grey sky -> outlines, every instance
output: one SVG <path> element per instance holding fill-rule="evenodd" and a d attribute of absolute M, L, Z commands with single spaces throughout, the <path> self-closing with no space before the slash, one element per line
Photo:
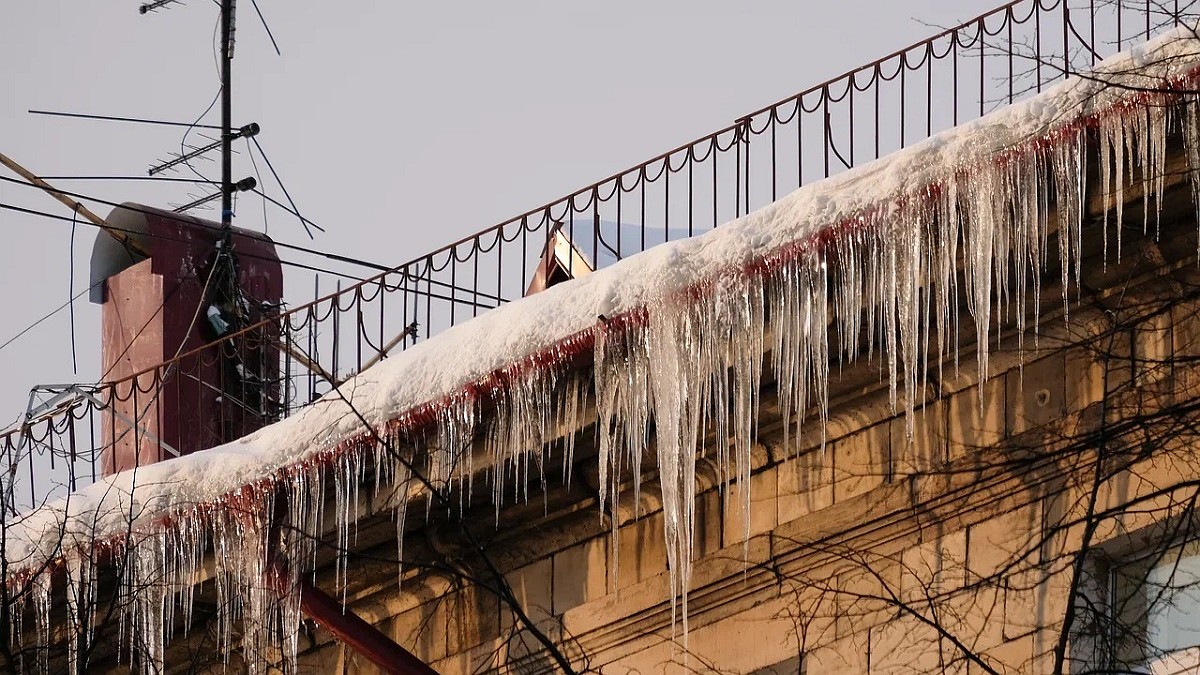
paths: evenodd
<path fill-rule="evenodd" d="M 476 2 L 472 3 L 342 2 L 304 3 L 258 0 L 284 53 L 275 57 L 248 0 L 240 4 L 235 73 L 234 121 L 262 124 L 260 140 L 306 216 L 328 229 L 311 246 L 387 264 L 400 263 L 727 124 L 735 117 L 927 36 L 934 28 L 981 13 L 999 0 L 861 0 L 837 2 Z M 147 16 L 137 14 L 138 0 L 10 2 L 0 15 L 0 85 L 0 149 L 39 174 L 142 175 L 150 164 L 178 147 L 182 130 L 31 116 L 24 111 L 37 108 L 191 121 L 218 92 L 213 37 L 217 13 L 211 1 L 198 0 Z M 0 211 L 0 284 L 6 293 L 0 326 L 0 343 L 68 298 L 69 224 Z M 80 373 L 72 375 L 66 311 L 0 351 L 0 423 L 7 424 L 23 411 L 28 388 L 35 383 L 95 380 L 99 353 L 99 309 L 83 300 L 76 305 Z M 187 201 L 189 188 L 141 183 L 63 183 L 59 186 L 116 201 L 131 200 L 158 206 Z M 0 183 L 0 202 L 71 215 L 45 194 Z M 309 244 L 295 219 L 269 209 L 269 232 L 277 240 Z M 75 239 L 75 288 L 83 289 L 94 230 L 80 226 Z M 262 229 L 262 202 L 252 197 L 239 203 L 237 225 Z M 288 286 L 311 293 L 311 276 L 293 271 Z M 235 179 L 253 173 L 244 153 L 235 160 Z M 209 162 L 196 166 L 215 178 L 219 167 Z"/>

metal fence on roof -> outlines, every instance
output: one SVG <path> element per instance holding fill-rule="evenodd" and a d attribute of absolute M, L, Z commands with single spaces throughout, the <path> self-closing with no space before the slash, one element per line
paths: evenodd
<path fill-rule="evenodd" d="M 413 343 L 522 295 L 556 231 L 568 237 L 579 253 L 565 264 L 597 268 L 666 241 L 699 234 L 763 206 L 804 185 L 866 163 L 1040 91 L 1059 80 L 1194 18 L 1194 0 L 1089 0 L 1084 2 L 1016 0 L 734 120 L 727 126 L 382 273 L 247 327 L 237 339 L 226 339 L 152 368 L 139 375 L 70 392 L 51 392 L 52 400 L 24 423 L 0 436 L 0 459 L 6 467 L 3 499 L 9 509 L 22 509 L 96 480 L 104 447 L 131 438 L 154 445 L 153 430 L 165 414 L 162 393 L 172 387 L 211 386 L 188 376 L 203 360 L 219 358 L 221 350 L 270 350 L 271 377 L 270 396 L 242 396 L 256 403 L 239 407 L 230 429 L 284 418 L 349 377 Z M 243 382 L 216 383 L 235 397 Z M 161 458 L 171 456 L 170 448 L 158 448 Z M 226 440 L 217 431 L 211 444 Z"/>

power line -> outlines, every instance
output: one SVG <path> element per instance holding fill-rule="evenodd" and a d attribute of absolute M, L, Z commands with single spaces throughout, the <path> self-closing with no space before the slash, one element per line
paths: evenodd
<path fill-rule="evenodd" d="M 76 300 L 89 291 L 99 285 L 103 281 L 97 281 L 73 296 L 67 301 L 33 323 L 0 345 L 0 350 L 2 350 L 38 326 L 69 306 Z"/>
<path fill-rule="evenodd" d="M 164 182 L 173 182 L 218 184 L 218 182 L 206 179 L 199 179 L 157 176 L 124 176 L 72 175 L 63 175 L 59 176 L 39 176 L 45 180 L 85 181 L 89 180 L 106 181 L 141 181 Z"/>
<path fill-rule="evenodd" d="M 167 126 L 188 127 L 196 127 L 210 129 L 221 129 L 214 125 L 204 125 L 192 123 L 139 118 L 67 112 L 29 109 L 27 112 L 31 114 L 105 121 L 113 121 Z"/>
<path fill-rule="evenodd" d="M 59 175 L 57 176 L 41 176 L 44 180 L 73 181 L 111 181 L 115 182 L 128 181 L 170 182 L 179 183 L 200 183 L 217 186 L 219 182 L 206 179 L 197 179 L 156 176 L 110 176 L 88 175 Z M 260 188 L 256 188 L 251 191 L 262 197 L 268 202 L 301 220 L 301 222 L 323 233 L 327 233 L 327 230 L 291 208 L 266 194 Z M 250 155 L 252 163 L 254 162 L 252 153 Z M 279 186 L 283 188 L 281 181 Z"/>
<path fill-rule="evenodd" d="M 508 301 L 499 296 L 476 290 L 472 290 L 453 285 L 430 277 L 416 277 L 398 268 L 388 268 L 380 271 L 402 274 L 406 282 L 411 281 L 413 286 L 403 291 L 456 303 L 474 306 L 484 309 L 489 309 L 495 306 L 456 297 L 458 292 L 468 293 L 472 296 L 500 304 Z M 278 258 L 271 258 L 246 251 L 237 254 L 242 257 L 260 260 L 278 262 L 284 265 L 345 278 L 353 281 L 362 282 L 368 279 L 351 274 Z M 0 209 L 71 223 L 72 218 L 0 202 Z M 132 234 L 136 234 L 179 243 L 190 243 L 189 241 L 164 235 L 147 233 L 110 226 L 109 229 Z M 444 288 L 453 295 L 449 296 L 418 288 L 421 283 Z M 84 224 L 99 228 L 99 226 L 85 221 Z M 211 226 L 203 225 L 206 229 L 220 230 Z M 9 180 L 1 175 L 0 180 Z M 136 210 L 143 213 L 151 213 L 143 210 Z M 326 256 L 336 256 L 336 254 L 326 254 Z"/>
<path fill-rule="evenodd" d="M 221 88 L 218 91 L 205 109 L 184 132 L 180 142 L 180 155 L 186 154 L 186 147 L 187 138 L 193 129 L 198 128 L 216 128 L 211 125 L 200 125 L 199 122 L 212 110 L 221 94 Z M 186 159 L 184 163 L 195 175 L 207 181 L 207 177 L 202 174 Z"/>
<path fill-rule="evenodd" d="M 268 240 L 276 246 L 336 261 L 360 266 L 382 272 L 396 271 L 398 268 L 338 254 L 280 241 Z M 161 214 L 146 209 L 107 200 L 81 193 L 54 188 L 52 192 L 110 206 L 123 208 L 147 215 L 161 216 Z M 12 178 L 5 176 L 0 176 L 0 180 L 18 185 L 30 187 L 39 187 L 26 181 Z M 196 226 L 215 231 L 222 231 L 221 227 L 199 222 Z M 131 232 L 135 234 L 148 234 L 146 233 Z M 121 227 L 112 229 L 120 231 Z"/>
<path fill-rule="evenodd" d="M 276 260 L 282 264 L 322 273 L 343 277 L 355 281 L 362 281 L 366 279 L 344 272 L 312 266 L 301 263 L 278 258 L 271 258 L 246 251 L 241 251 L 238 256 L 259 260 L 270 261 Z M 0 202 L 0 209 L 71 223 L 72 218 L 42 211 Z M 189 240 L 156 233 L 142 232 L 124 228 L 109 227 L 118 232 L 143 236 L 176 243 L 191 243 Z M 209 226 L 203 226 L 207 229 L 214 230 L 219 229 Z M 95 227 L 100 227 L 90 223 L 84 223 Z M 0 176 L 0 180 L 6 180 L 5 177 Z"/>

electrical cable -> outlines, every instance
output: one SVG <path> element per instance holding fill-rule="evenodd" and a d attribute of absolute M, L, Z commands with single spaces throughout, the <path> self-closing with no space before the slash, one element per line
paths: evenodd
<path fill-rule="evenodd" d="M 97 384 L 105 379 L 133 346 L 136 341 L 145 331 L 153 320 L 164 310 L 166 305 L 182 285 L 178 284 L 163 299 L 155 310 L 142 326 L 135 332 L 133 338 L 129 340 L 125 347 L 113 360 L 111 364 L 104 371 L 98 379 Z"/>
<path fill-rule="evenodd" d="M 342 277 L 350 280 L 362 282 L 367 279 L 345 272 L 313 266 L 293 261 L 277 258 L 273 258 L 248 252 L 240 252 L 240 256 L 266 261 L 276 261 L 281 264 L 307 270 Z M 0 202 L 0 210 L 6 210 L 29 215 L 66 222 L 72 222 L 70 217 L 60 215 Z M 107 225 L 107 229 L 127 234 L 143 236 L 164 241 L 179 243 L 190 243 L 189 240 L 156 233 L 143 232 Z M 100 226 L 89 221 L 81 223 L 101 230 Z M 5 178 L 0 175 L 0 181 Z M 433 283 L 440 283 L 435 280 Z"/>
<path fill-rule="evenodd" d="M 212 109 L 220 98 L 223 89 L 220 86 L 213 98 L 207 107 L 185 131 L 180 142 L 180 157 L 186 156 L 186 143 L 188 135 L 193 131 L 200 122 Z M 202 174 L 191 164 L 190 160 L 185 159 L 183 162 L 196 176 L 207 182 L 211 182 L 207 177 Z"/>
<path fill-rule="evenodd" d="M 72 302 L 102 283 L 102 281 L 97 281 L 73 296 L 67 303 L 64 303 L 34 322 L 0 345 L 0 350 L 2 350 L 23 336 L 30 331 L 68 307 Z"/>
<path fill-rule="evenodd" d="M 92 386 L 99 386 L 128 352 L 158 314 L 164 310 L 167 303 L 174 294 L 183 285 L 176 285 L 160 304 L 156 310 L 128 342 L 122 351 L 104 371 Z M 135 411 L 134 425 L 127 425 L 120 435 L 113 439 L 110 445 L 114 447 L 136 428 L 136 421 L 142 419 L 157 400 L 157 395 L 149 397 L 141 411 Z M 176 355 L 176 359 L 182 351 L 187 339 L 194 327 L 196 318 L 204 304 L 204 297 L 207 293 L 208 281 L 211 281 L 212 275 L 211 270 L 195 314 Z"/>
<path fill-rule="evenodd" d="M 499 303 L 507 302 L 499 296 L 483 292 L 466 289 L 433 278 L 415 278 L 402 272 L 397 268 L 385 268 L 379 266 L 380 271 L 404 274 L 405 280 L 413 280 L 416 284 L 425 283 L 446 289 L 451 293 L 462 291 L 476 297 Z M 301 269 L 340 277 L 359 282 L 368 280 L 348 273 L 309 265 L 276 257 L 272 258 L 247 252 L 241 252 L 238 256 L 278 263 Z M 432 298 L 489 309 L 493 308 L 497 305 L 488 305 L 460 298 L 443 295 L 414 286 L 404 291 Z M 4 203 L 0 203 L 0 210 L 7 210 L 54 220 L 70 222 L 68 217 Z M 164 235 L 148 233 L 107 225 L 109 230 L 180 243 L 190 243 L 189 241 Z M 335 254 L 327 254 L 313 253 L 336 260 L 339 256 Z M 87 221 L 82 223 L 100 229 L 99 225 Z M 134 210 L 152 215 L 162 215 L 147 211 Z M 10 180 L 1 175 L 0 180 Z M 347 263 L 354 260 L 347 258 Z M 374 264 L 365 263 L 368 267 Z M 207 226 L 211 229 L 220 229 Z"/>
<path fill-rule="evenodd" d="M 356 265 L 381 272 L 396 271 L 397 267 L 392 267 L 360 259 L 275 240 L 268 240 L 276 246 L 336 261 Z M 113 207 L 121 207 L 146 215 L 160 216 L 163 214 L 144 208 L 139 208 L 103 199 L 89 195 L 55 188 L 52 192 Z M 26 181 L 5 176 L 0 176 L 0 181 L 8 182 L 13 184 L 40 189 L 40 187 Z M 221 231 L 220 226 L 211 225 L 200 222 L 196 226 L 215 231 Z M 117 228 L 110 225 L 110 229 L 121 231 L 121 228 Z M 37 216 L 43 212 L 32 212 Z M 149 233 L 132 233 L 147 235 Z M 340 275 L 353 278 L 349 275 Z"/>
<path fill-rule="evenodd" d="M 217 186 L 218 181 L 174 177 L 152 176 L 101 176 L 95 175 L 91 176 L 79 175 L 51 175 L 49 176 L 39 176 L 42 180 L 79 181 L 88 181 L 92 180 L 105 181 L 143 181 L 166 182 L 197 183 L 203 183 Z"/>
<path fill-rule="evenodd" d="M 111 176 L 89 175 L 50 175 L 39 177 L 47 181 L 139 181 L 193 183 L 205 183 L 211 185 L 219 185 L 218 181 L 174 177 L 152 176 Z M 271 204 L 296 217 L 304 224 L 324 233 L 328 231 L 327 230 L 289 207 L 268 195 L 257 187 L 250 190 Z M 249 153 L 260 185 L 262 184 L 258 169 L 252 153 Z"/>
<path fill-rule="evenodd" d="M 125 122 L 167 126 L 192 127 L 211 129 L 221 129 L 214 125 L 204 125 L 195 123 L 168 121 L 160 120 L 91 114 L 29 109 L 27 113 L 40 115 L 86 119 L 92 120 Z"/>

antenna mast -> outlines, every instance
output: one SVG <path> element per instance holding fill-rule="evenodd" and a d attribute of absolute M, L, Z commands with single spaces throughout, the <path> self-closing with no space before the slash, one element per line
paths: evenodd
<path fill-rule="evenodd" d="M 222 91 L 221 97 L 222 115 L 222 176 L 221 180 L 222 200 L 221 224 L 224 229 L 230 230 L 232 222 L 232 198 L 234 189 L 231 176 L 232 170 L 232 148 L 233 132 L 231 119 L 232 115 L 232 63 L 234 48 L 234 33 L 236 0 L 221 0 L 221 71 Z"/>

